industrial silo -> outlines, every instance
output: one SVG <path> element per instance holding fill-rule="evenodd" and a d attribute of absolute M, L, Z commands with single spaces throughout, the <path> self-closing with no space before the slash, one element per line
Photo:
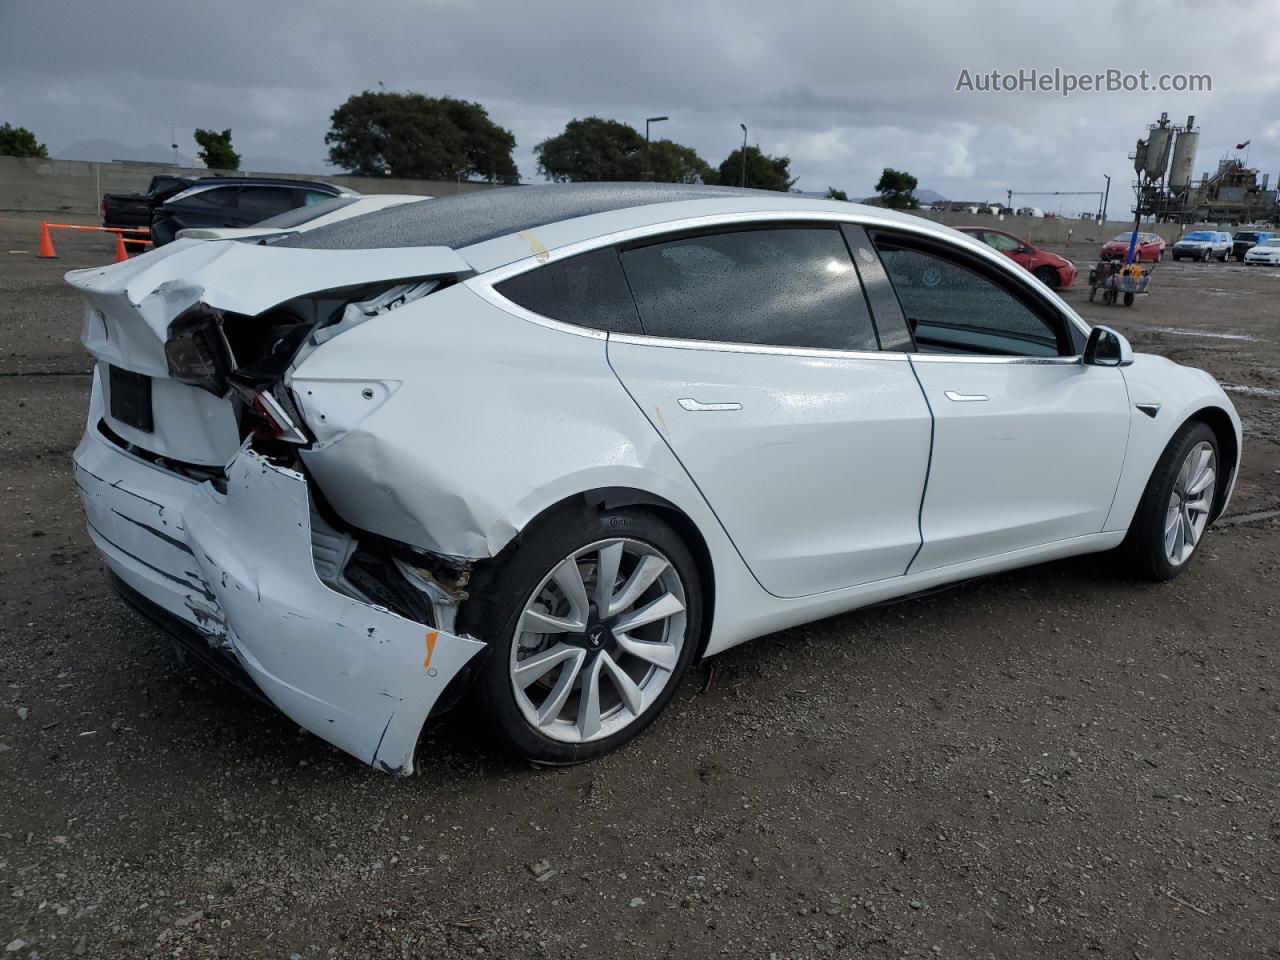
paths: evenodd
<path fill-rule="evenodd" d="M 1148 179 L 1158 179 L 1164 174 L 1169 162 L 1170 151 L 1172 142 L 1172 129 L 1165 125 L 1158 125 L 1150 128 L 1145 159 L 1144 170 Z"/>
<path fill-rule="evenodd" d="M 1146 165 L 1148 153 L 1147 141 L 1140 139 L 1136 141 L 1134 157 L 1134 166 L 1135 172 L 1141 175 Z"/>
<path fill-rule="evenodd" d="M 1198 145 L 1199 131 L 1194 128 L 1194 116 L 1189 116 L 1185 130 L 1178 131 L 1173 151 L 1173 157 L 1167 181 L 1171 190 L 1181 193 L 1190 184 Z"/>

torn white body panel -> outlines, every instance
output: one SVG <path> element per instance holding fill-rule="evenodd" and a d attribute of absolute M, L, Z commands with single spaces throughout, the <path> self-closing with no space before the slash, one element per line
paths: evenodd
<path fill-rule="evenodd" d="M 494 306 L 463 283 L 376 318 L 311 352 L 287 381 L 318 442 L 300 456 L 333 507 L 351 525 L 443 554 L 477 559 L 493 556 L 541 511 L 575 494 L 613 487 L 637 489 L 668 500 L 697 521 L 728 559 L 737 556 L 704 500 L 666 444 L 619 383 L 607 362 L 605 337 L 570 333 L 528 322 Z M 677 415 L 670 410 L 655 412 L 657 418 Z"/>
<path fill-rule="evenodd" d="M 441 631 L 339 593 L 320 583 L 312 557 L 309 495 L 305 478 L 245 448 L 228 465 L 224 494 L 208 482 L 197 483 L 133 457 L 95 430 L 101 411 L 101 393 L 96 378 L 89 427 L 76 452 L 77 481 L 92 537 L 112 570 L 127 585 L 231 653 L 265 695 L 297 724 L 371 765 L 402 775 L 412 771 L 414 748 L 424 720 L 450 680 L 484 646 L 480 642 Z"/>
<path fill-rule="evenodd" d="M 86 305 L 81 342 L 99 361 L 152 378 L 154 429 L 146 433 L 110 415 L 111 404 L 105 404 L 111 429 L 124 439 L 159 454 L 188 463 L 222 467 L 239 448 L 235 401 L 171 379 L 164 349 L 172 321 L 198 302 L 225 312 L 254 316 L 294 297 L 325 290 L 403 278 L 471 273 L 468 264 L 448 248 L 406 248 L 389 251 L 368 251 L 364 257 L 343 252 L 269 247 L 230 241 L 181 240 L 118 264 L 69 272 L 65 279 L 83 295 Z M 398 292 L 400 297 L 418 295 L 432 285 L 422 284 Z M 383 310 L 389 306 L 379 302 L 370 309 Z M 340 329 L 356 322 L 346 319 Z"/>

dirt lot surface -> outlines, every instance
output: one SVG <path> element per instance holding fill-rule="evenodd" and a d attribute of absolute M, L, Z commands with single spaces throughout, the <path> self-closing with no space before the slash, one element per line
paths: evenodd
<path fill-rule="evenodd" d="M 1149 296 L 1129 309 L 1089 303 L 1083 286 L 1065 294 L 1088 320 L 1111 322 L 1142 349 L 1206 368 L 1232 389 L 1248 438 L 1232 522 L 1215 528 L 1188 574 L 1169 584 L 1133 582 L 1097 556 L 1002 575 L 923 600 L 839 617 L 755 641 L 694 670 L 667 714 L 636 745 L 588 767 L 536 770 L 495 756 L 457 713 L 425 733 L 418 777 L 401 781 L 368 770 L 222 682 L 178 668 L 165 637 L 111 594 L 84 531 L 69 459 L 82 428 L 91 364 L 79 344 L 80 309 L 61 273 L 106 260 L 110 245 L 98 235 L 57 236 L 60 261 L 35 260 L 36 224 L 0 214 L 0 451 L 0 881 L 0 948 L 6 957 L 188 957 L 1040 957 L 1280 957 L 1280 522 L 1257 515 L 1280 507 L 1280 270 L 1165 262 Z"/>

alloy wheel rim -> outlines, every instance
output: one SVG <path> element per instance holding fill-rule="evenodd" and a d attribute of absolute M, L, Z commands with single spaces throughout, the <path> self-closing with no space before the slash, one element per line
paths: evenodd
<path fill-rule="evenodd" d="M 686 591 L 672 561 L 651 544 L 628 538 L 611 538 L 587 545 L 557 563 L 525 601 L 511 646 L 509 676 L 516 702 L 527 722 L 543 736 L 560 742 L 579 743 L 602 739 L 622 731 L 645 713 L 671 682 L 687 639 Z"/>
<path fill-rule="evenodd" d="M 1216 455 L 1211 444 L 1202 440 L 1189 451 L 1176 475 L 1167 510 L 1164 531 L 1164 543 L 1167 560 L 1174 566 L 1180 566 L 1189 560 L 1205 530 L 1215 488 L 1216 472 Z"/>

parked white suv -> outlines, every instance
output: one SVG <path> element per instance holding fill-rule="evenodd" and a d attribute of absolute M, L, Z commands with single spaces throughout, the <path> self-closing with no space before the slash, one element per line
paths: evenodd
<path fill-rule="evenodd" d="M 1229 233 L 1217 231 L 1201 231 L 1189 232 L 1172 246 L 1172 258 L 1176 261 L 1186 258 L 1204 261 L 1215 258 L 1224 263 L 1232 251 L 1232 238 Z"/>

